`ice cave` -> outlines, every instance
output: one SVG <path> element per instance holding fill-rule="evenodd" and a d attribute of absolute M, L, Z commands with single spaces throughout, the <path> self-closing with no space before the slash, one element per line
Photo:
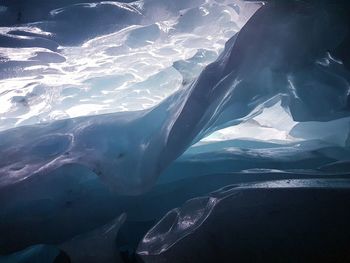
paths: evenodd
<path fill-rule="evenodd" d="M 130 0 L 110 1 L 88 0 L 0 0 L 0 263 L 194 263 L 287 262 L 291 263 L 328 262 L 350 262 L 350 2 L 346 0 Z"/>

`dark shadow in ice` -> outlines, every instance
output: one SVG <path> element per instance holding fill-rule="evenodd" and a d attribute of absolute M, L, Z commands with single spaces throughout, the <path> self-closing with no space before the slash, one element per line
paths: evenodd
<path fill-rule="evenodd" d="M 277 143 L 237 139 L 235 140 L 229 140 L 192 147 L 166 169 L 159 178 L 158 183 L 166 183 L 176 181 L 181 179 L 211 174 L 226 173 L 243 173 L 255 170 L 260 173 L 267 172 L 276 171 L 288 173 L 307 173 L 317 175 L 326 172 L 335 174 L 340 173 L 350 173 L 350 167 L 345 165 L 350 158 L 350 153 L 349 149 L 319 140 L 312 140 L 279 144 Z M 341 165 L 342 161 L 345 164 Z"/>
<path fill-rule="evenodd" d="M 65 252 L 61 251 L 55 246 L 43 245 L 35 245 L 20 251 L 7 256 L 0 256 L 0 262 L 3 263 L 59 263 L 71 263 L 69 256 Z"/>
<path fill-rule="evenodd" d="M 48 39 L 41 37 L 25 37 L 25 38 L 13 35 L 8 35 L 0 34 L 0 46 L 2 47 L 21 48 L 36 47 L 40 47 L 48 49 L 56 52 L 59 45 L 55 42 L 49 39 Z"/>
<path fill-rule="evenodd" d="M 79 235 L 68 241 L 58 246 L 63 250 L 68 255 L 72 262 L 96 263 L 97 262 L 101 263 L 122 262 L 116 246 L 116 238 L 119 230 L 121 226 L 124 222 L 126 218 L 126 214 L 122 214 L 111 222 L 90 232 Z"/>
<path fill-rule="evenodd" d="M 224 262 L 228 259 L 240 262 L 344 262 L 350 259 L 347 248 L 349 241 L 349 233 L 348 222 L 350 218 L 350 213 L 347 208 L 350 203 L 350 181 L 341 179 L 309 179 L 305 180 L 287 180 L 229 186 L 221 189 L 205 197 L 190 200 L 181 207 L 171 211 L 147 233 L 137 249 L 145 262 Z"/>

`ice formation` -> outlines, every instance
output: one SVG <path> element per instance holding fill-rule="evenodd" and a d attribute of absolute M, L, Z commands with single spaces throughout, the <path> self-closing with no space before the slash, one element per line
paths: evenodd
<path fill-rule="evenodd" d="M 116 237 L 120 227 L 124 222 L 126 218 L 126 214 L 122 214 L 122 215 L 115 219 L 111 222 L 103 226 L 88 233 L 85 233 L 70 240 L 64 243 L 59 246 L 62 250 L 66 252 L 72 262 L 87 262 L 85 263 L 94 262 L 108 263 L 113 262 L 120 262 L 121 260 L 116 248 L 114 241 Z"/>
<path fill-rule="evenodd" d="M 329 262 L 334 260 L 338 262 L 347 257 L 346 247 L 349 241 L 349 235 L 338 235 L 338 231 L 345 229 L 350 215 L 346 208 L 349 204 L 349 180 L 339 180 L 335 179 L 325 180 L 286 180 L 243 185 L 235 185 L 227 186 L 205 197 L 189 200 L 181 207 L 171 211 L 146 234 L 138 248 L 138 252 L 146 262 L 212 262 L 233 258 L 240 262 L 265 262 L 269 257 L 279 262 L 286 260 L 286 254 L 291 262 L 300 259 L 304 262 L 313 261 Z M 299 252 L 290 254 L 290 250 Z M 283 235 L 289 234 L 288 239 Z"/>
<path fill-rule="evenodd" d="M 306 188 L 311 189 L 315 188 L 320 189 L 347 189 L 350 187 L 349 180 L 342 180 L 338 179 L 328 180 L 314 180 L 281 180 L 259 183 L 236 185 L 229 185 L 214 192 L 208 196 L 200 197 L 189 200 L 182 206 L 171 211 L 162 218 L 145 236 L 139 246 L 137 252 L 142 255 L 157 255 L 165 252 L 182 239 L 189 235 L 202 225 L 211 214 L 213 210 L 218 204 L 228 198 L 234 199 L 241 191 L 245 191 L 251 189 L 263 189 L 264 192 L 268 189 L 285 189 L 289 190 Z"/>
<path fill-rule="evenodd" d="M 294 120 L 299 121 L 327 121 L 347 116 L 347 98 L 349 90 L 347 79 L 348 75 L 340 61 L 334 60 L 328 64 L 317 63 L 322 57 L 327 55 L 327 50 L 339 42 L 338 38 L 332 38 L 332 30 L 327 21 L 322 21 L 322 13 L 317 9 L 308 16 L 293 14 L 292 22 L 289 14 L 278 6 L 270 8 L 262 7 L 241 31 L 227 42 L 225 49 L 217 60 L 206 67 L 196 79 L 189 83 L 183 83 L 181 88 L 157 105 L 147 110 L 76 118 L 8 130 L 1 133 L 1 152 L 4 157 L 1 162 L 1 184 L 8 184 L 33 175 L 44 176 L 57 169 L 68 170 L 71 164 L 80 164 L 88 167 L 119 192 L 124 193 L 137 193 L 146 190 L 167 166 L 192 144 L 219 128 L 249 120 L 260 113 L 262 109 L 280 97 L 285 108 L 289 109 Z M 309 29 L 316 33 L 308 39 L 303 38 Z M 310 96 L 317 87 L 317 98 Z M 313 44 L 320 41 L 316 51 Z M 320 21 L 316 24 L 310 23 L 315 20 Z M 311 22 L 304 26 L 305 20 Z M 66 9 L 55 11 L 61 13 Z M 266 40 L 258 42 L 254 39 Z M 297 84 L 303 79 L 302 85 Z M 290 32 L 285 36 L 284 31 Z M 274 43 L 269 42 L 273 37 Z"/>
<path fill-rule="evenodd" d="M 22 251 L 13 254 L 8 256 L 0 256 L 0 261 L 4 263 L 17 263 L 32 262 L 53 263 L 57 262 L 68 263 L 69 259 L 65 254 L 54 246 L 42 245 L 34 245 Z"/>
<path fill-rule="evenodd" d="M 350 167 L 350 118 L 349 114 L 350 80 L 348 47 L 350 27 L 346 3 L 331 4 L 327 1 L 296 1 L 260 3 L 234 0 L 165 1 L 161 0 L 80 2 L 76 0 L 43 3 L 39 9 L 21 0 L 16 4 L 6 1 L 0 8 L 0 203 L 0 253 L 11 253 L 35 244 L 57 244 L 75 262 L 85 262 L 96 255 L 107 262 L 113 258 L 111 240 L 123 235 L 134 244 L 145 234 L 137 252 L 151 263 L 154 256 L 165 256 L 195 232 L 215 213 L 218 204 L 232 198 L 231 194 L 250 189 L 275 189 L 306 188 L 313 194 L 313 188 L 347 192 Z M 234 184 L 241 186 L 220 191 L 208 196 L 213 190 Z M 29 248 L 34 254 L 50 248 L 45 246 Z M 168 214 L 147 233 L 145 227 L 154 224 L 169 210 Z M 106 252 L 100 247 L 91 248 L 94 242 L 103 243 Z M 112 228 L 104 233 L 106 222 L 112 222 Z M 265 181 L 247 186 L 241 183 Z M 181 208 L 170 210 L 189 200 Z M 128 224 L 136 226 L 134 230 L 127 229 Z M 121 247 L 127 241 L 119 240 Z"/>
<path fill-rule="evenodd" d="M 174 94 L 174 85 L 182 83 L 181 79 L 174 80 L 176 73 L 170 73 L 175 69 L 166 69 L 142 82 L 132 84 L 134 91 L 143 97 L 145 92 L 162 99 L 162 96 L 155 94 L 146 88 L 163 79 L 160 92 L 164 92 L 164 85 L 171 85 L 173 94 L 154 107 L 143 111 L 129 111 L 125 113 L 117 113 L 69 119 L 6 130 L 0 134 L 1 152 L 5 157 L 0 163 L 1 184 L 4 185 L 17 182 L 33 175 L 45 176 L 55 170 L 60 169 L 66 170 L 70 168 L 69 164 L 80 164 L 88 167 L 108 182 L 110 186 L 123 193 L 134 193 L 141 192 L 149 187 L 164 168 L 188 147 L 205 122 L 195 125 L 204 114 L 208 115 L 212 112 L 205 113 L 208 102 L 193 103 L 193 118 L 186 113 L 192 100 L 198 100 L 190 93 L 209 92 L 210 86 L 203 86 L 200 79 L 196 81 L 187 78 L 188 83 L 183 83 L 181 88 Z M 213 30 L 221 26 L 224 19 L 231 32 L 235 25 L 237 29 L 241 16 L 237 15 L 238 5 L 220 4 L 214 1 L 193 7 L 185 5 L 186 11 L 174 20 L 178 23 L 169 28 L 169 34 L 161 47 L 167 46 L 169 41 L 180 41 L 175 39 L 192 30 L 200 35 L 208 32 L 208 26 L 201 26 L 200 22 L 204 23 L 209 15 L 220 16 L 217 24 L 212 24 Z M 113 37 L 124 40 L 124 48 L 132 48 L 132 53 L 128 53 L 127 62 L 131 62 L 135 53 L 137 58 L 135 67 L 140 68 L 140 61 L 144 62 L 146 69 L 154 73 L 158 69 L 147 67 L 151 63 L 145 59 L 140 58 L 140 48 L 157 58 L 157 53 L 149 52 L 148 42 L 140 43 L 135 47 L 129 42 L 133 39 L 142 42 L 144 35 L 150 37 L 149 26 L 133 28 L 126 27 L 115 34 L 105 36 L 86 42 L 80 50 L 89 45 L 103 44 L 108 38 Z M 193 63 L 201 65 L 206 63 L 205 54 L 211 52 L 203 52 L 194 56 L 188 63 Z M 139 15 L 140 11 L 136 12 L 138 8 L 146 8 L 148 5 L 139 7 L 137 1 L 134 8 L 117 5 L 116 9 Z M 91 9 L 98 8 L 104 5 L 115 5 L 109 2 L 100 4 L 74 5 L 66 10 L 73 8 Z M 28 102 L 26 97 L 15 96 L 10 100 L 25 106 Z M 111 81 L 108 77 L 101 80 L 91 79 L 90 75 L 90 81 L 95 85 Z M 157 33 L 154 41 L 161 37 L 159 31 L 163 28 L 156 23 L 150 26 L 156 29 Z M 223 94 L 219 94 L 211 112 L 220 104 Z M 171 62 L 165 53 L 165 61 L 161 67 L 169 67 Z M 65 9 L 52 12 L 50 16 L 65 13 Z M 178 132 L 179 124 L 192 131 L 184 131 Z M 132 97 L 129 93 L 124 91 L 120 99 Z M 124 63 L 123 67 L 127 69 L 129 74 L 133 72 L 129 65 Z M 34 86 L 35 91 L 41 88 L 26 80 L 27 85 Z M 186 138 L 181 135 L 182 132 L 193 133 Z M 202 11 L 207 7 L 213 9 L 210 13 Z M 124 60 L 125 55 L 117 56 L 117 60 Z M 181 33 L 177 34 L 172 33 L 171 27 Z M 36 91 L 29 92 L 28 96 L 35 96 Z M 141 70 L 142 78 L 148 77 Z M 122 86 L 117 89 L 131 89 Z M 88 63 L 92 63 L 93 59 L 88 58 Z M 16 139 L 16 149 L 12 148 Z M 6 92 L 5 98 L 12 95 Z M 190 47 L 188 53 L 196 48 Z M 189 126 L 186 122 L 195 122 Z M 76 69 L 69 67 L 75 73 Z M 36 111 L 30 109 L 30 114 Z M 25 138 L 31 137 L 30 142 Z M 205 37 L 212 39 L 212 35 Z M 77 106 L 84 107 L 84 103 Z M 206 72 L 200 75 L 207 76 Z M 53 76 L 48 73 L 49 79 Z M 14 84 L 18 85 L 17 78 Z M 80 96 L 79 101 L 84 100 Z M 77 63 L 82 64 L 84 60 Z M 152 0 L 149 4 L 154 4 Z M 11 81 L 6 80 L 6 84 Z"/>

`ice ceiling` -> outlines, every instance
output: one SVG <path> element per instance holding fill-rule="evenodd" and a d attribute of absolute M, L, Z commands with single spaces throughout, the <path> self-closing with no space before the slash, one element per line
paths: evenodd
<path fill-rule="evenodd" d="M 0 126 L 2 130 L 21 125 L 30 124 L 58 119 L 123 111 L 132 111 L 150 108 L 180 88 L 183 82 L 193 80 L 207 64 L 215 60 L 224 47 L 225 42 L 237 32 L 257 8 L 256 4 L 245 4 L 232 2 L 198 1 L 183 1 L 175 5 L 158 1 L 138 1 L 129 3 L 109 2 L 73 4 L 50 11 L 45 20 L 1 28 L 1 37 L 3 44 L 0 51 L 2 64 L 0 88 L 1 92 Z M 36 10 L 27 9 L 23 13 L 23 18 L 34 15 Z M 6 15 L 2 19 L 6 23 Z M 6 14 L 4 7 L 2 12 Z"/>
<path fill-rule="evenodd" d="M 1 232 L 5 235 L 0 241 L 1 251 L 12 252 L 34 244 L 57 244 L 78 262 L 86 262 L 75 248 L 90 250 L 90 244 L 100 242 L 107 229 L 113 229 L 115 236 L 124 221 L 155 221 L 171 210 L 143 239 L 139 247 L 140 255 L 161 254 L 199 227 L 210 215 L 218 202 L 231 196 L 232 188 L 213 193 L 216 198 L 210 192 L 230 184 L 261 180 L 295 179 L 293 187 L 339 187 L 338 181 L 327 182 L 311 181 L 316 177 L 343 176 L 350 171 L 349 62 L 343 48 L 349 41 L 349 19 L 335 7 L 324 3 L 309 5 L 295 0 L 289 4 L 245 2 L 234 0 L 181 0 L 177 1 L 149 0 L 130 2 L 107 1 L 82 3 L 68 0 L 60 3 L 49 1 L 36 5 L 23 1 L 17 5 L 6 1 L 0 8 L 0 203 Z M 286 182 L 257 184 L 244 188 L 286 188 Z M 208 196 L 188 201 L 181 209 L 170 210 L 191 198 L 202 195 Z M 159 196 L 168 200 L 152 207 Z M 82 233 L 77 242 L 65 242 Z M 114 218 L 111 223 L 89 232 Z M 100 257 L 107 245 L 96 252 Z M 177 197 L 172 195 L 174 188 L 179 189 Z M 111 262 L 109 258 L 98 262 Z M 87 224 L 79 223 L 87 218 Z M 169 232 L 163 230 L 170 225 Z"/>

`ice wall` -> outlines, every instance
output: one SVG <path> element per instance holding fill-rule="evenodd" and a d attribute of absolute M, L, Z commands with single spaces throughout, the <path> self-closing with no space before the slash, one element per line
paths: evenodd
<path fill-rule="evenodd" d="M 187 199 L 206 194 L 212 190 L 234 182 L 291 178 L 345 177 L 349 172 L 349 73 L 347 54 L 342 47 L 348 42 L 348 26 L 346 13 L 322 4 L 291 1 L 287 4 L 272 2 L 262 6 L 240 30 L 247 19 L 259 6 L 230 1 L 181 1 L 176 4 L 156 1 L 129 3 L 109 2 L 76 4 L 72 3 L 64 7 L 56 7 L 39 22 L 25 21 L 20 25 L 7 24 L 1 28 L 1 90 L 0 175 L 1 231 L 6 234 L 0 240 L 6 249 L 22 248 L 36 242 L 62 243 L 66 239 L 93 229 L 126 211 L 136 221 L 148 223 L 158 219 L 167 211 Z M 84 24 L 89 28 L 88 16 L 96 27 L 90 35 L 86 28 L 80 32 L 70 31 L 60 23 L 67 21 L 74 24 L 76 10 L 82 10 Z M 124 22 L 113 27 L 102 27 L 114 16 L 113 12 L 126 17 Z M 97 13 L 107 10 L 113 13 L 97 22 Z M 189 213 L 202 213 L 204 209 L 190 206 Z M 5 14 L 13 12 L 13 6 L 0 9 Z M 34 236 L 28 229 L 38 230 Z"/>
<path fill-rule="evenodd" d="M 260 114 L 264 107 L 270 106 L 279 97 L 284 108 L 288 110 L 295 121 L 327 121 L 348 116 L 348 71 L 339 60 L 332 58 L 329 49 L 338 46 L 345 34 L 335 34 L 332 26 L 339 20 L 331 12 L 326 20 L 323 15 L 324 10 L 307 8 L 302 3 L 296 3 L 287 9 L 277 4 L 262 6 L 238 34 L 228 41 L 224 50 L 216 61 L 206 66 L 197 79 L 189 83 L 184 83 L 180 89 L 168 97 L 155 107 L 142 111 L 101 115 L 63 120 L 50 123 L 12 129 L 1 133 L 1 154 L 6 157 L 1 160 L 1 185 L 17 182 L 31 175 L 45 176 L 57 169 L 70 169 L 70 164 L 78 164 L 88 167 L 111 187 L 120 192 L 129 194 L 142 192 L 149 188 L 165 168 L 191 145 L 212 132 L 233 124 L 238 124 Z M 326 55 L 329 63 L 320 63 Z M 290 12 L 290 8 L 302 11 Z M 343 122 L 349 122 L 346 117 Z M 311 36 L 308 31 L 314 32 Z"/>

